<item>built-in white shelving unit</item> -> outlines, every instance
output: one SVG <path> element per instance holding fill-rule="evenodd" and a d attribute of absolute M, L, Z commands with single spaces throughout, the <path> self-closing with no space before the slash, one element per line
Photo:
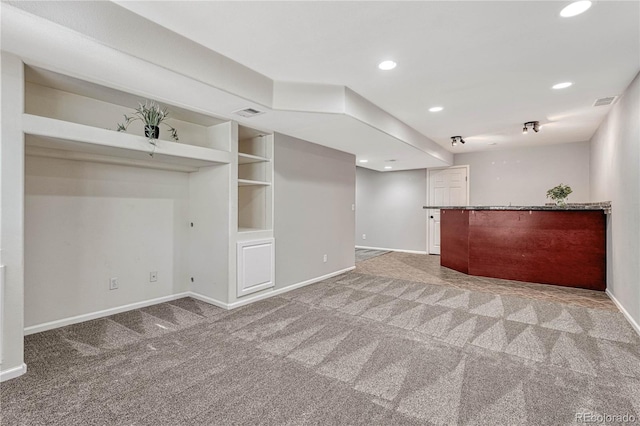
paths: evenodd
<path fill-rule="evenodd" d="M 274 265 L 275 243 L 273 236 L 273 137 L 274 135 L 244 126 L 238 126 L 238 181 L 238 222 L 237 245 L 237 275 L 236 296 L 241 297 L 260 291 L 266 290 L 274 286 Z"/>
<path fill-rule="evenodd" d="M 243 126 L 239 126 L 238 132 L 238 232 L 253 232 L 253 230 L 272 230 L 273 225 L 272 216 L 273 191 L 271 187 L 273 179 L 273 164 L 272 160 L 273 150 L 273 135 Z"/>
<path fill-rule="evenodd" d="M 67 151 L 67 158 L 101 162 L 99 156 L 104 156 L 104 162 L 117 163 L 116 159 L 121 158 L 124 164 L 131 165 L 133 160 L 137 161 L 136 166 L 157 168 L 181 166 L 192 170 L 202 167 L 231 162 L 230 141 L 219 138 L 214 129 L 227 121 L 221 119 L 175 106 L 167 105 L 170 112 L 168 123 L 178 130 L 179 141 L 173 141 L 162 124 L 160 136 L 153 146 L 144 135 L 142 122 L 133 122 L 125 133 L 116 132 L 117 123 L 124 121 L 124 114 L 130 114 L 139 102 L 144 102 L 147 98 L 38 68 L 25 66 L 25 113 L 23 117 L 23 129 L 27 137 L 26 143 L 28 147 L 37 147 L 37 150 L 30 148 L 32 154 L 43 156 L 48 154 L 62 158 L 65 154 L 44 151 L 49 150 Z"/>
<path fill-rule="evenodd" d="M 183 166 L 195 169 L 201 167 L 231 162 L 231 153 L 213 149 L 161 140 L 156 141 L 156 146 L 152 145 L 146 137 L 123 133 L 31 114 L 23 114 L 23 130 L 28 136 L 26 144 L 30 155 L 99 162 L 118 163 L 118 159 L 122 159 L 122 164 L 158 168 L 173 166 Z"/>
<path fill-rule="evenodd" d="M 223 304 L 230 301 L 229 283 L 237 278 L 229 275 L 236 256 L 232 207 L 237 201 L 230 188 L 237 185 L 234 122 L 170 103 L 171 89 L 151 95 L 129 92 L 25 64 L 23 131 L 25 135 L 25 154 L 32 165 L 31 172 L 36 174 L 35 165 L 45 167 L 48 173 L 65 168 L 82 171 L 73 173 L 60 184 L 64 191 L 47 191 L 51 206 L 64 206 L 68 215 L 33 223 L 34 214 L 29 225 L 60 237 L 58 255 L 63 263 L 77 265 L 77 275 L 93 270 L 94 280 L 74 282 L 71 274 L 69 289 L 60 288 L 57 293 L 68 294 L 71 288 L 81 288 L 80 293 L 93 295 L 84 306 L 73 306 L 73 315 L 89 313 L 93 310 L 105 310 L 178 292 L 190 291 Z M 160 138 L 151 142 L 145 135 L 142 122 L 132 122 L 126 132 L 116 132 L 117 124 L 124 122 L 124 114 L 130 115 L 138 103 L 153 100 L 169 109 L 168 124 L 178 131 L 179 141 L 174 141 L 166 127 L 160 125 Z M 85 231 L 100 235 L 101 221 L 119 223 L 111 231 L 112 238 L 97 238 L 90 249 L 92 257 L 85 263 L 63 248 L 82 245 L 82 234 L 55 234 L 56 224 L 74 223 L 85 224 Z M 86 210 L 96 205 L 104 206 L 105 213 L 87 223 Z M 38 288 L 47 288 L 38 271 L 26 284 Z M 104 283 L 117 276 L 123 282 L 118 291 L 111 291 Z M 37 291 L 27 291 L 29 303 L 46 304 Z M 158 283 L 148 283 L 149 271 L 158 271 Z M 47 185 L 56 181 L 34 178 L 38 185 Z M 69 192 L 69 185 L 89 189 Z M 58 160 L 81 162 L 76 167 Z M 32 195 L 28 200 L 41 202 L 41 198 Z M 40 265 L 30 264 L 31 270 L 39 271 Z M 53 299 L 51 303 L 63 306 L 63 302 Z M 163 242 L 155 248 L 153 241 Z M 30 252 L 38 252 L 31 245 Z"/>
<path fill-rule="evenodd" d="M 22 117 L 22 129 L 25 135 L 25 154 L 31 164 L 57 170 L 66 167 L 84 171 L 72 175 L 61 185 L 74 185 L 78 188 L 90 188 L 73 198 L 64 193 L 51 195 L 51 201 L 69 208 L 68 221 L 87 222 L 82 209 L 74 211 L 74 205 L 105 205 L 109 215 L 122 221 L 123 226 L 115 231 L 116 243 L 102 246 L 99 239 L 92 248 L 93 257 L 85 266 L 78 263 L 78 269 L 87 274 L 93 264 L 108 265 L 93 273 L 97 279 L 86 292 L 96 295 L 92 300 L 106 300 L 104 305 L 97 304 L 101 310 L 117 308 L 119 304 L 140 302 L 149 295 L 166 297 L 144 280 L 131 283 L 129 276 L 148 276 L 150 271 L 165 268 L 166 289 L 186 289 L 214 303 L 231 304 L 243 296 L 271 290 L 275 284 L 275 244 L 273 232 L 273 168 L 274 138 L 272 133 L 189 109 L 183 104 L 175 105 L 160 93 L 153 97 L 102 85 L 25 64 L 25 107 Z M 161 126 L 160 138 L 152 142 L 144 135 L 143 123 L 133 122 L 125 132 L 116 132 L 117 125 L 142 101 L 153 100 L 170 109 L 168 124 L 178 131 L 179 141 L 172 140 L 168 131 Z M 147 229 L 141 212 L 151 204 L 160 210 L 151 210 L 148 215 L 163 214 L 168 225 Z M 148 244 L 158 235 L 164 235 L 163 264 L 155 266 L 154 249 Z M 119 292 L 111 292 L 103 285 L 112 275 L 129 282 Z M 136 193 L 102 188 L 122 188 L 120 174 L 125 174 Z M 113 261 L 122 251 L 141 262 Z M 54 218 L 35 225 L 53 230 L 57 224 Z M 58 244 L 82 244 L 70 235 Z M 62 251 L 63 262 L 72 263 L 71 254 Z M 80 161 L 78 168 L 56 160 Z M 128 169 L 106 166 L 94 167 L 94 163 L 128 167 Z M 137 237 L 126 231 L 127 227 L 135 227 Z M 136 247 L 146 247 L 145 252 L 138 252 Z M 88 313 L 81 307 L 73 312 Z M 154 169 L 159 171 L 144 171 L 135 169 Z M 96 222 L 89 229 L 101 226 Z"/>

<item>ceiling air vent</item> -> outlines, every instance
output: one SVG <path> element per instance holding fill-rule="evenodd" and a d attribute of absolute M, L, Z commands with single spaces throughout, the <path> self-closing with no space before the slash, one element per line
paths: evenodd
<path fill-rule="evenodd" d="M 618 96 L 611 96 L 613 97 L 609 97 L 601 98 L 596 100 L 593 105 L 594 107 L 601 106 L 605 106 L 610 105 L 616 101 L 617 97 Z"/>
<path fill-rule="evenodd" d="M 256 109 L 248 107 L 249 108 L 244 108 L 233 112 L 233 113 L 241 116 L 246 118 L 250 118 L 259 115 L 266 113 L 264 111 L 260 111 Z"/>

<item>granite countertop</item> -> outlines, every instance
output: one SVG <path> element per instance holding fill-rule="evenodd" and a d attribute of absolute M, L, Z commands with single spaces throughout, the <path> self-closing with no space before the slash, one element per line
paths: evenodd
<path fill-rule="evenodd" d="M 423 209 L 444 209 L 467 210 L 492 210 L 539 211 L 551 211 L 598 210 L 602 210 L 609 214 L 611 210 L 611 202 L 597 202 L 595 203 L 570 203 L 564 206 L 559 206 L 549 203 L 542 206 L 424 206 Z"/>

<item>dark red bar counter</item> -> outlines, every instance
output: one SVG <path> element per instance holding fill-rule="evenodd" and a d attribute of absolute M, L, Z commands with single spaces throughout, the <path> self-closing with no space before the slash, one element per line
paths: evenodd
<path fill-rule="evenodd" d="M 469 207 L 441 208 L 441 265 L 462 272 L 472 275 L 583 288 L 604 291 L 606 287 L 606 209 L 600 208 L 589 210 L 585 208 L 575 209 L 541 207 L 537 209 L 523 210 L 523 208 L 477 209 Z"/>

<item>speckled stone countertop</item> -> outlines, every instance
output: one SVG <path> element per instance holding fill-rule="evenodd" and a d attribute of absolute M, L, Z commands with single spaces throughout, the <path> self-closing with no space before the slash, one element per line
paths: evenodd
<path fill-rule="evenodd" d="M 588 210 L 602 210 L 606 213 L 610 213 L 611 209 L 611 202 L 598 202 L 596 203 L 570 203 L 564 206 L 558 206 L 550 203 L 543 206 L 424 206 L 423 209 L 445 209 L 468 210 L 503 210 L 526 211 L 572 211 L 579 210 L 583 211 Z"/>

